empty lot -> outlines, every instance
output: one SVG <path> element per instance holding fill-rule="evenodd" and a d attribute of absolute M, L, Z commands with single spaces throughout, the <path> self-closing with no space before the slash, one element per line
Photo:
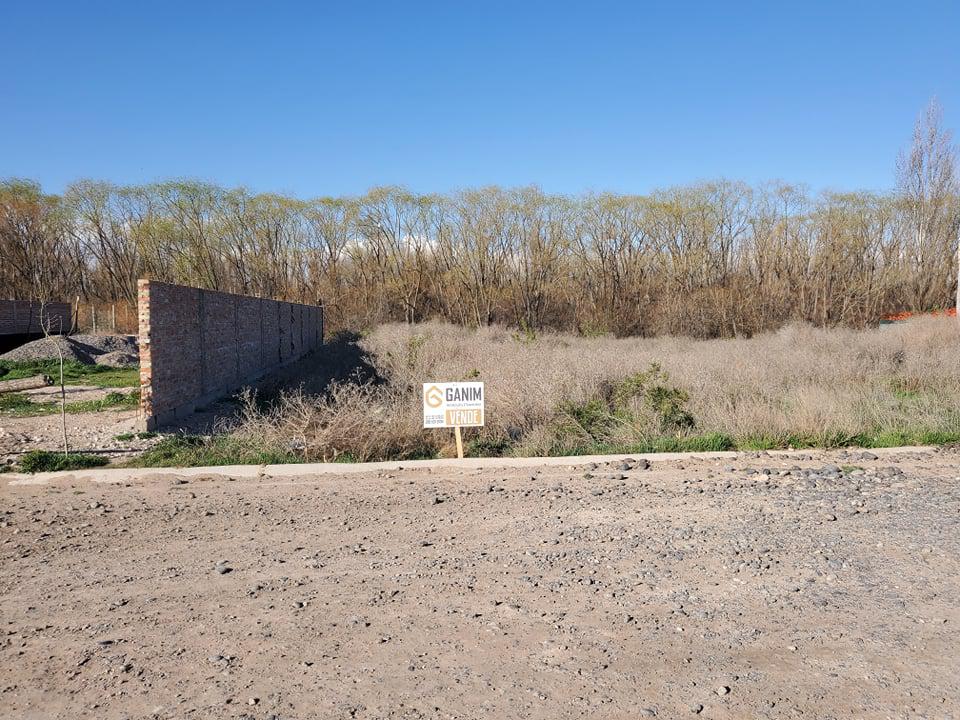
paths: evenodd
<path fill-rule="evenodd" d="M 68 479 L 39 484 L 3 484 L 0 536 L 2 636 L 0 703 L 9 718 L 249 718 L 878 717 L 955 717 L 960 698 L 960 452 L 947 449 L 927 452 L 820 453 L 630 464 L 550 465 L 496 469 L 415 468 L 292 477 L 177 476 L 175 470 L 115 485 Z"/>

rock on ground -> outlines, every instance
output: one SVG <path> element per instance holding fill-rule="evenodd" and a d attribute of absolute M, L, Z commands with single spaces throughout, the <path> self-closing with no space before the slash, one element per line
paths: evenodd
<path fill-rule="evenodd" d="M 753 454 L 720 461 L 654 462 L 646 471 L 599 464 L 589 480 L 582 465 L 490 470 L 401 470 L 304 477 L 180 477 L 174 469 L 121 485 L 64 481 L 43 485 L 0 485 L 0 603 L 0 703 L 6 716 L 28 718 L 616 718 L 955 717 L 960 687 L 960 451 L 945 450 L 857 460 L 844 453 L 811 453 L 792 459 Z"/>

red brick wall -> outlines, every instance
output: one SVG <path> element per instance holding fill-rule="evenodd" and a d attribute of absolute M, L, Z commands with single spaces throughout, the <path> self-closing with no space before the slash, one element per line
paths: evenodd
<path fill-rule="evenodd" d="M 41 303 L 23 300 L 0 300 L 0 334 L 7 335 L 14 335 L 43 334 L 43 325 L 48 325 L 51 333 L 56 334 L 67 333 L 71 330 L 72 322 L 71 304 L 67 303 L 46 303 L 42 309 L 43 318 L 41 323 Z"/>
<path fill-rule="evenodd" d="M 265 374 L 314 350 L 323 343 L 322 308 L 142 280 L 138 284 L 138 308 L 140 343 L 140 372 L 142 423 L 149 429 L 171 422 Z"/>

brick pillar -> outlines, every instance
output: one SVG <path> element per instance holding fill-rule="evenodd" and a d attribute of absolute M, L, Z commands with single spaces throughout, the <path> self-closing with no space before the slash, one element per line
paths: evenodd
<path fill-rule="evenodd" d="M 140 400 L 138 424 L 143 430 L 152 430 L 155 426 L 152 398 L 152 368 L 150 334 L 150 280 L 140 279 L 137 282 L 139 356 Z"/>

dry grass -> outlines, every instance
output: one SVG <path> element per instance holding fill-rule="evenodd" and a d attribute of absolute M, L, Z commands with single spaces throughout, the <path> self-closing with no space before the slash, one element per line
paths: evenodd
<path fill-rule="evenodd" d="M 442 323 L 382 326 L 361 340 L 385 382 L 372 386 L 340 385 L 323 399 L 296 393 L 285 396 L 271 411 L 257 410 L 251 402 L 236 433 L 295 450 L 312 459 L 415 457 L 449 453 L 449 432 L 421 430 L 420 383 L 479 378 L 487 387 L 487 427 L 468 432 L 474 451 L 505 452 L 525 455 L 603 450 L 712 445 L 747 447 L 850 444 L 879 445 L 923 441 L 946 441 L 960 437 L 960 324 L 946 318 L 923 318 L 876 330 L 821 329 L 792 325 L 772 334 L 746 339 L 700 341 L 679 337 L 621 339 L 548 334 L 533 337 L 500 328 L 467 329 Z M 654 385 L 673 393 L 673 403 L 693 415 L 693 426 L 667 422 L 650 400 Z M 647 371 L 656 362 L 669 377 L 651 380 L 624 403 L 612 402 L 627 377 Z"/>

